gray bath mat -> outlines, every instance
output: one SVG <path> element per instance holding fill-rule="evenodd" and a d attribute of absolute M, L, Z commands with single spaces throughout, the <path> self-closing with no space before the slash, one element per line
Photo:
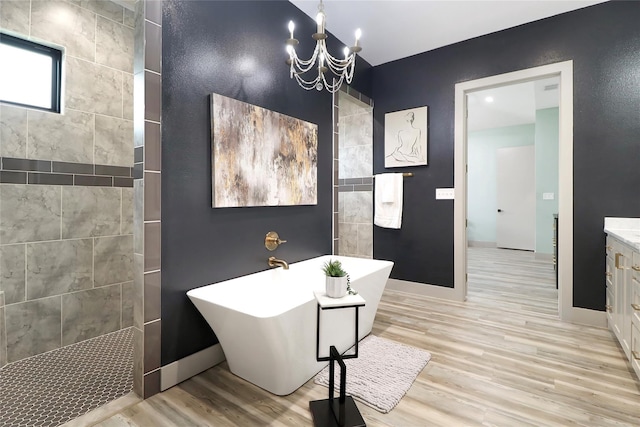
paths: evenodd
<path fill-rule="evenodd" d="M 344 360 L 347 369 L 346 382 L 346 392 L 357 400 L 383 413 L 387 413 L 393 409 L 410 388 L 414 380 L 426 365 L 432 356 L 429 352 L 413 347 L 371 335 L 359 342 L 359 358 Z M 314 383 L 329 387 L 329 369 L 327 365 L 314 379 Z M 339 391 L 339 367 L 336 363 L 335 376 L 336 398 Z"/>

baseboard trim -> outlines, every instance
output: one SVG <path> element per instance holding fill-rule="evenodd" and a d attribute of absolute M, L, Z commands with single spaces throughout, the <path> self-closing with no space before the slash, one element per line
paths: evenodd
<path fill-rule="evenodd" d="M 590 326 L 598 327 L 607 328 L 607 319 L 606 312 L 576 307 L 572 307 L 568 321 L 572 323 Z"/>
<path fill-rule="evenodd" d="M 496 242 L 482 241 L 468 241 L 468 247 L 472 247 L 491 248 L 496 248 L 497 246 Z"/>
<path fill-rule="evenodd" d="M 536 260 L 542 260 L 549 261 L 553 260 L 553 254 L 541 253 L 535 253 L 534 258 Z"/>
<path fill-rule="evenodd" d="M 216 344 L 205 349 L 162 367 L 161 370 L 161 390 L 163 391 L 176 385 L 224 361 L 225 357 L 220 344 Z"/>
<path fill-rule="evenodd" d="M 386 287 L 388 289 L 430 297 L 449 300 L 460 301 L 460 295 L 454 288 L 450 288 L 439 286 L 395 279 L 388 279 Z"/>

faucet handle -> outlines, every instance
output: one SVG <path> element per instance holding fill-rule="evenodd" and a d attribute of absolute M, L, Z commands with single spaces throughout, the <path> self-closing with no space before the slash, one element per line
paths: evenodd
<path fill-rule="evenodd" d="M 285 240 L 281 240 L 279 237 L 278 233 L 273 231 L 269 231 L 271 232 L 268 232 L 265 238 L 265 248 L 271 251 L 275 250 L 280 244 L 288 242 Z"/>

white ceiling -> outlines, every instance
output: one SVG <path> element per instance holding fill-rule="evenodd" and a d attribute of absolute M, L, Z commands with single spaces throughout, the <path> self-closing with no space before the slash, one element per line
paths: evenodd
<path fill-rule="evenodd" d="M 351 45 L 354 40 L 355 28 L 362 28 L 361 44 L 363 48 L 359 55 L 374 66 L 458 42 L 584 7 L 604 2 L 604 0 L 529 0 L 477 1 L 395 0 L 325 0 L 326 28 L 340 40 Z M 291 2 L 308 15 L 315 19 L 319 0 L 291 0 Z M 311 35 L 295 34 L 302 43 L 308 41 L 312 44 Z M 286 22 L 283 27 L 283 39 L 286 38 Z"/>
<path fill-rule="evenodd" d="M 493 1 L 477 0 L 473 1 L 401 0 L 324 0 L 327 30 L 346 43 L 353 44 L 355 28 L 361 28 L 362 32 L 360 56 L 374 66 L 465 40 L 577 9 L 604 2 L 603 0 L 513 0 Z M 543 91 L 543 87 L 559 83 L 557 79 L 547 79 L 539 81 L 507 86 L 469 94 L 469 117 L 468 126 L 471 131 L 531 123 L 535 123 L 535 110 L 558 106 L 558 90 Z M 314 20 L 318 8 L 319 0 L 289 0 Z M 299 41 L 313 43 L 311 35 L 295 34 Z M 491 104 L 485 101 L 486 96 L 492 96 L 494 100 Z"/>

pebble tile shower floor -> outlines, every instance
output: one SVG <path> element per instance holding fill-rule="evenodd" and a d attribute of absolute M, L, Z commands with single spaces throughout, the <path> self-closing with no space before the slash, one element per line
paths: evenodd
<path fill-rule="evenodd" d="M 7 365 L 0 370 L 0 427 L 39 426 L 57 426 L 84 414 L 131 392 L 133 383 L 133 327 L 55 350 Z"/>

